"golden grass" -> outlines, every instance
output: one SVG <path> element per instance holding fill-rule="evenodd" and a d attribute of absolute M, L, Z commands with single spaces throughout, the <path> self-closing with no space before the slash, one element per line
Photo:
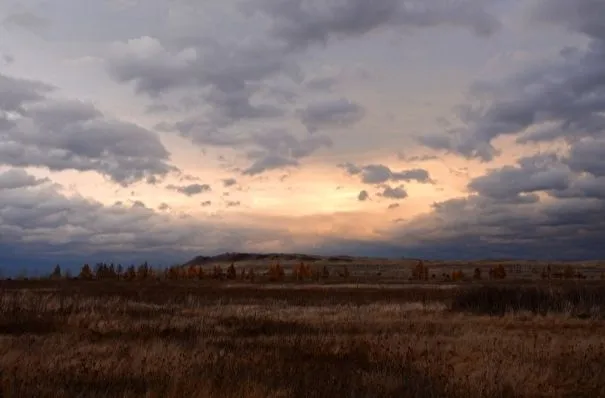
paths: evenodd
<path fill-rule="evenodd" d="M 318 287 L 293 290 L 287 285 L 262 290 L 254 286 L 226 287 L 222 284 L 40 281 L 0 283 L 0 360 L 2 397 L 455 397 L 605 397 L 605 318 L 598 316 L 579 318 L 571 311 L 551 311 L 539 316 L 520 307 L 516 312 L 505 311 L 503 316 L 475 315 L 454 307 L 475 298 L 478 293 L 465 288 L 439 289 L 429 285 L 403 289 L 344 286 L 323 290 Z M 490 294 L 480 291 L 478 298 Z M 601 296 L 594 296 L 596 306 Z"/>

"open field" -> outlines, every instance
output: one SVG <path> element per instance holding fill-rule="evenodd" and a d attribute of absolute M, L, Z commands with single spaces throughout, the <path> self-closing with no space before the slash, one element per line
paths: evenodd
<path fill-rule="evenodd" d="M 398 285 L 364 284 L 309 285 L 196 281 L 0 281 L 0 361 L 2 397 L 398 397 L 605 397 L 605 283 L 594 281 L 542 281 L 521 286 L 504 281 L 448 284 L 402 283 Z"/>

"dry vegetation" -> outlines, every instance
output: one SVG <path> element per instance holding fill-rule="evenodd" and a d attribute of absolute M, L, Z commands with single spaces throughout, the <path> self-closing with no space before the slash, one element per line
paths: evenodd
<path fill-rule="evenodd" d="M 537 275 L 533 281 L 510 282 L 511 267 L 501 279 L 501 267 L 484 267 L 453 267 L 446 273 L 423 264 L 410 267 L 409 275 L 395 284 L 365 283 L 344 267 L 294 265 L 290 274 L 275 263 L 255 277 L 254 268 L 185 267 L 160 274 L 148 268 L 127 268 L 119 277 L 101 267 L 84 269 L 79 280 L 65 280 L 59 268 L 46 280 L 0 281 L 0 372 L 1 397 L 440 397 L 605 397 L 605 284 L 597 277 L 590 280 L 569 279 Z M 446 274 L 448 282 L 426 282 Z M 274 283 L 285 278 L 289 283 Z"/>

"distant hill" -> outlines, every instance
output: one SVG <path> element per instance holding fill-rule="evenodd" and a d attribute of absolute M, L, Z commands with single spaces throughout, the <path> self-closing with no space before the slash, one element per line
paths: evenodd
<path fill-rule="evenodd" d="M 184 266 L 195 265 L 199 266 L 215 264 L 226 264 L 242 262 L 255 262 L 278 261 L 286 263 L 289 262 L 298 262 L 313 263 L 317 262 L 340 263 L 350 263 L 356 261 L 367 261 L 367 258 L 360 258 L 349 256 L 324 256 L 294 253 L 244 253 L 237 252 L 233 253 L 224 253 L 213 256 L 198 256 L 185 263 Z"/>

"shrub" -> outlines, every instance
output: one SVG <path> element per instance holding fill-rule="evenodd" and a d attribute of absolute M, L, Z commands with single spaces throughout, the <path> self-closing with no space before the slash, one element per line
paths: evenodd
<path fill-rule="evenodd" d="M 412 280 L 425 280 L 425 281 L 429 279 L 428 274 L 429 276 L 429 272 L 428 267 L 425 266 L 422 260 L 419 261 L 419 262 L 414 268 L 412 272 Z"/>
<path fill-rule="evenodd" d="M 541 287 L 502 287 L 486 286 L 478 288 L 471 288 L 460 291 L 453 299 L 451 306 L 451 310 L 493 315 L 503 315 L 508 312 L 529 311 L 535 314 L 545 315 L 550 312 L 561 313 L 567 313 L 571 315 L 580 317 L 595 316 L 605 317 L 605 287 L 563 287 L 556 289 L 552 289 Z"/>

